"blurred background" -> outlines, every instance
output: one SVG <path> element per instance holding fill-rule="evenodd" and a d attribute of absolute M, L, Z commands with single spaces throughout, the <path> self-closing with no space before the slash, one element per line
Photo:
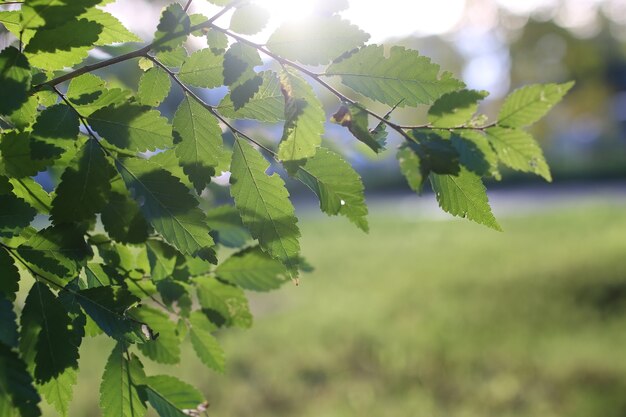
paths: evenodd
<path fill-rule="evenodd" d="M 440 213 L 432 195 L 411 195 L 398 170 L 394 152 L 398 139 L 392 138 L 389 151 L 375 158 L 336 126 L 329 125 L 325 145 L 341 150 L 365 178 L 370 208 L 371 234 L 365 235 L 342 219 L 323 217 L 307 191 L 290 182 L 303 232 L 303 254 L 316 269 L 297 288 L 289 285 L 272 294 L 250 294 L 256 324 L 248 331 L 226 331 L 219 335 L 228 356 L 226 375 L 216 375 L 195 362 L 191 353 L 175 368 L 148 364 L 149 371 L 174 373 L 195 382 L 208 396 L 211 416 L 298 417 L 406 416 L 427 417 L 626 417 L 626 132 L 626 0 L 494 0 L 380 1 L 352 0 L 343 15 L 373 35 L 372 41 L 413 47 L 462 79 L 471 87 L 492 92 L 481 110 L 493 118 L 508 91 L 526 84 L 576 80 L 576 88 L 533 132 L 542 144 L 556 181 L 548 185 L 533 177 L 505 172 L 503 182 L 489 184 L 491 202 L 505 232 L 500 234 Z M 97 416 L 97 388 L 108 349 L 107 340 L 97 339 L 86 344 L 72 416 Z M 164 1 L 119 0 L 106 7 L 146 40 L 150 40 Z M 322 12 L 330 0 L 260 0 L 273 12 L 271 27 L 253 39 L 262 42 L 281 21 Z M 139 76 L 135 62 L 116 67 L 105 75 L 113 82 L 135 87 Z M 273 145 L 279 140 L 281 127 L 241 123 L 239 127 Z M 423 110 L 397 111 L 400 121 L 421 123 Z M 96 50 L 90 59 L 120 54 L 132 45 Z M 214 8 L 204 0 L 194 0 L 192 11 L 210 15 Z M 182 96 L 174 92 L 161 109 L 170 116 Z M 225 91 L 204 92 L 206 100 L 217 104 Z M 321 92 L 330 115 L 339 103 Z M 225 189 L 216 187 L 210 198 L 224 199 Z M 188 49 L 204 47 L 199 40 Z"/>

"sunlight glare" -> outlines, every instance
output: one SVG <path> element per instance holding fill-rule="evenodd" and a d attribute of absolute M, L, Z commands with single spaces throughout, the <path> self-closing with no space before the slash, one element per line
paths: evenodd
<path fill-rule="evenodd" d="M 256 0 L 256 3 L 270 12 L 272 23 L 276 25 L 289 21 L 299 20 L 311 16 L 314 12 L 320 0 L 300 0 L 296 1 L 292 0 Z"/>

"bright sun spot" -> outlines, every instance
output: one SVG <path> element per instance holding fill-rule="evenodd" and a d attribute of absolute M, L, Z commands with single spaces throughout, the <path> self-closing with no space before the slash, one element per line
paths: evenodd
<path fill-rule="evenodd" d="M 272 23 L 278 25 L 286 21 L 299 20 L 311 15 L 312 15 L 319 2 L 318 0 L 300 0 L 296 1 L 292 0 L 257 0 L 256 3 L 268 10 L 270 12 Z"/>

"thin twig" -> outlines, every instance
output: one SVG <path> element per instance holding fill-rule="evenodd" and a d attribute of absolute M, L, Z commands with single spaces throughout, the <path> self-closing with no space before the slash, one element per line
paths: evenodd
<path fill-rule="evenodd" d="M 225 125 L 233 134 L 240 136 L 253 143 L 276 159 L 277 155 L 274 151 L 260 143 L 235 127 L 214 108 L 203 100 L 193 91 L 182 82 L 174 72 L 173 72 L 153 56 L 146 55 L 146 58 L 150 59 L 153 63 L 163 69 L 182 90 L 202 106 Z"/>
<path fill-rule="evenodd" d="M 183 9 L 186 13 L 188 11 L 193 1 L 194 0 L 188 0 L 186 4 Z"/>
<path fill-rule="evenodd" d="M 214 22 L 243 0 L 236 0 L 223 8 L 222 10 L 206 21 L 195 25 L 184 31 L 169 34 L 137 50 L 93 64 L 85 66 L 53 79 L 34 87 L 32 91 L 38 91 L 45 86 L 54 86 L 82 75 L 123 62 L 133 59 L 145 56 L 148 52 L 156 47 L 165 43 L 177 37 L 210 27 Z"/>

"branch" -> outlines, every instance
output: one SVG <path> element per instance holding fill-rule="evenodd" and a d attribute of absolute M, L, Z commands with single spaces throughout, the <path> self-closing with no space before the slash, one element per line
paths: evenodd
<path fill-rule="evenodd" d="M 109 59 L 91 65 L 87 65 L 78 69 L 46 82 L 33 87 L 33 91 L 39 91 L 45 86 L 53 87 L 59 84 L 77 77 L 81 75 L 114 65 L 123 62 L 136 58 L 143 57 L 152 49 L 177 37 L 210 27 L 218 19 L 243 0 L 236 0 L 223 8 L 222 10 L 206 21 L 192 26 L 186 31 L 168 34 L 162 38 L 134 51 Z"/>
<path fill-rule="evenodd" d="M 253 143 L 277 160 L 277 155 L 274 151 L 260 143 L 235 127 L 225 118 L 217 112 L 215 108 L 204 101 L 178 78 L 176 74 L 154 57 L 149 55 L 144 56 L 165 71 L 170 77 L 185 93 L 191 97 L 225 125 L 234 135 L 240 136 Z"/>

